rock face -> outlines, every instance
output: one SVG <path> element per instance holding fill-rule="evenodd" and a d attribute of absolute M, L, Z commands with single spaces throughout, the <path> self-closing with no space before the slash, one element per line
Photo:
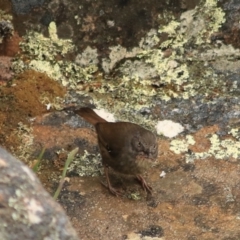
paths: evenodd
<path fill-rule="evenodd" d="M 0 28 L 6 36 L 0 49 L 0 81 L 4 86 L 0 88 L 0 145 L 14 151 L 19 158 L 31 162 L 44 146 L 46 150 L 38 175 L 48 192 L 54 193 L 69 152 L 77 146 L 80 150 L 68 169 L 67 178 L 58 200 L 68 215 L 81 240 L 150 239 L 198 239 L 205 240 L 214 239 L 227 240 L 240 239 L 239 223 L 240 219 L 240 180 L 239 176 L 240 164 L 240 40 L 239 35 L 240 7 L 239 0 L 177 0 L 161 1 L 151 0 L 129 1 L 125 0 L 93 1 L 53 0 L 9 0 L 0 2 L 0 9 L 11 9 L 13 17 L 5 14 Z M 152 197 L 146 195 L 134 178 L 119 175 L 110 169 L 110 177 L 114 187 L 124 193 L 123 197 L 115 198 L 99 182 L 104 181 L 95 132 L 80 117 L 58 110 L 72 106 L 89 106 L 113 113 L 117 120 L 133 122 L 155 131 L 154 126 L 159 126 L 159 155 L 155 166 L 146 173 L 146 179 L 154 190 Z M 2 151 L 3 156 L 0 160 L 0 188 L 0 239 L 62 239 L 77 238 L 61 210 L 44 191 L 29 169 L 18 163 L 12 164 L 12 158 Z M 66 87 L 67 97 L 63 100 L 59 90 L 54 93 L 58 83 Z M 13 36 L 8 36 L 9 23 L 13 25 Z M 6 58 L 17 52 L 18 44 L 21 51 L 11 60 Z M 18 36 L 23 37 L 20 45 Z"/>
<path fill-rule="evenodd" d="M 29 0 L 25 1 L 27 0 L 21 1 L 17 0 L 13 0 L 11 1 L 14 9 L 17 14 L 25 14 L 31 11 L 32 9 L 33 8 L 41 6 L 44 2 L 46 0 Z"/>
<path fill-rule="evenodd" d="M 78 238 L 67 217 L 62 209 L 43 188 L 40 182 L 32 171 L 26 166 L 7 152 L 2 148 L 0 148 L 0 176 L 1 174 L 0 185 L 0 239 L 9 239 L 13 240 L 18 239 L 23 239 L 27 240 L 34 239 L 50 239 L 73 240 Z"/>

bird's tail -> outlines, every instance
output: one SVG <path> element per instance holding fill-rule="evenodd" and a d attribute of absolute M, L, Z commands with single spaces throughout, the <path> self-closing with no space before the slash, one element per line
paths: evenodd
<path fill-rule="evenodd" d="M 74 111 L 77 114 L 86 120 L 86 121 L 95 126 L 97 123 L 102 122 L 107 122 L 106 120 L 102 118 L 98 115 L 90 108 L 86 107 L 83 107 L 79 109 Z"/>

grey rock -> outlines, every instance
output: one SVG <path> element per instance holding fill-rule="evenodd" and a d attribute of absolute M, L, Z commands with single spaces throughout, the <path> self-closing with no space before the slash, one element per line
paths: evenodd
<path fill-rule="evenodd" d="M 158 105 L 160 110 L 159 119 L 170 119 L 179 122 L 184 125 L 189 132 L 194 132 L 202 127 L 217 124 L 219 124 L 221 133 L 223 135 L 227 134 L 227 130 L 228 130 L 235 125 L 231 123 L 231 119 L 240 119 L 240 98 L 234 98 L 221 97 L 207 101 L 202 96 L 197 96 L 190 100 L 172 100 L 168 102 L 161 101 L 157 101 L 157 107 Z M 191 127 L 187 124 L 191 121 Z"/>
<path fill-rule="evenodd" d="M 25 14 L 30 12 L 32 8 L 41 6 L 45 1 L 46 0 L 11 0 L 14 10 L 16 14 Z"/>
<path fill-rule="evenodd" d="M 21 239 L 28 240 L 32 239 L 37 240 L 74 240 L 78 239 L 77 235 L 70 223 L 65 213 L 58 203 L 56 203 L 53 199 L 44 189 L 35 174 L 25 165 L 0 147 L 0 228 L 0 239 L 17 240 Z"/>

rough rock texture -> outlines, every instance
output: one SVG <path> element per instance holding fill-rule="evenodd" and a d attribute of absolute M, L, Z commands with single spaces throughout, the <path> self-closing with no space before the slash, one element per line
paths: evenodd
<path fill-rule="evenodd" d="M 41 6 L 44 2 L 46 0 L 19 0 L 21 1 L 17 0 L 13 0 L 11 1 L 16 14 L 25 14 L 29 12 L 34 8 Z"/>
<path fill-rule="evenodd" d="M 240 167 L 238 161 L 230 156 L 228 160 L 218 160 L 212 156 L 202 159 L 195 160 L 194 163 L 187 163 L 184 154 L 175 154 L 171 149 L 169 140 L 159 138 L 159 155 L 156 166 L 146 173 L 146 178 L 148 182 L 154 189 L 152 197 L 146 195 L 134 178 L 120 175 L 110 170 L 110 177 L 114 186 L 124 193 L 119 199 L 113 196 L 101 185 L 100 181 L 106 181 L 99 168 L 91 175 L 87 175 L 92 169 L 91 165 L 86 163 L 98 154 L 96 146 L 96 133 L 79 117 L 70 115 L 60 112 L 45 115 L 36 119 L 33 125 L 33 134 L 37 145 L 44 144 L 48 150 L 45 157 L 53 163 L 43 164 L 38 174 L 48 190 L 52 192 L 58 181 L 56 169 L 63 166 L 65 157 L 54 157 L 53 151 L 58 152 L 62 147 L 71 149 L 78 146 L 80 150 L 79 158 L 73 163 L 79 167 L 68 173 L 69 181 L 65 183 L 58 200 L 71 218 L 73 224 L 81 239 L 99 239 L 104 240 L 127 239 L 131 240 L 142 239 L 200 239 L 240 239 L 239 222 L 239 207 L 240 197 L 238 189 L 240 184 L 239 171 Z M 188 147 L 189 154 L 205 152 L 212 146 L 208 137 L 220 131 L 220 125 L 207 125 L 194 132 L 195 144 Z M 89 153 L 85 158 L 81 156 L 86 148 Z M 163 170 L 166 174 L 164 178 L 159 177 Z M 47 181 L 50 173 L 52 182 Z"/>
<path fill-rule="evenodd" d="M 204 100 L 201 96 L 192 97 L 191 101 L 182 99 L 183 100 L 171 100 L 167 103 L 163 101 L 159 101 L 156 105 L 158 110 L 156 115 L 161 119 L 173 119 L 178 122 L 184 125 L 187 132 L 193 132 L 203 127 L 216 124 L 219 124 L 220 128 L 220 135 L 226 135 L 228 130 L 236 124 L 237 119 L 240 119 L 240 98 L 234 98 L 222 97 L 214 98 L 208 101 Z M 237 87 L 236 91 L 239 91 L 240 87 L 240 83 L 239 78 L 235 78 L 237 80 Z M 232 72 L 229 78 L 234 78 L 234 76 Z M 188 124 L 193 120 L 194 124 Z M 236 119 L 235 123 L 231 120 Z"/>
<path fill-rule="evenodd" d="M 66 215 L 62 209 L 44 189 L 34 173 L 25 165 L 15 158 L 2 148 L 0 148 L 0 173 L 1 177 L 0 182 L 0 231 L 0 239 L 6 239 L 13 240 L 25 239 L 27 240 L 34 239 L 71 240 L 78 239 L 76 233 L 72 227 Z"/>
<path fill-rule="evenodd" d="M 14 79 L 11 85 L 1 89 L 0 113 L 1 141 L 9 150 L 13 148 L 19 157 L 31 165 L 44 146 L 46 150 L 37 174 L 49 193 L 55 192 L 68 153 L 78 145 L 80 151 L 67 170 L 67 177 L 58 200 L 66 211 L 80 238 L 88 240 L 94 239 L 137 239 L 236 240 L 240 239 L 239 187 L 240 153 L 240 90 L 239 9 L 239 0 L 171 0 L 167 1 L 147 0 L 132 1 L 126 0 L 113 0 L 83 1 L 63 0 L 39 1 L 37 6 L 35 1 L 0 1 L 0 7 L 4 6 L 10 12 L 9 2 L 27 12 L 32 9 L 28 14 L 20 15 L 15 10 L 13 22 L 14 30 L 22 38 L 20 54 L 16 56 L 11 66 L 14 74 L 23 73 L 22 77 Z M 159 128 L 159 154 L 156 165 L 146 173 L 146 180 L 154 189 L 152 197 L 146 196 L 134 178 L 119 175 L 110 170 L 110 176 L 113 186 L 123 192 L 123 197 L 115 198 L 99 182 L 105 181 L 101 166 L 95 131 L 78 116 L 58 110 L 72 105 L 97 107 L 113 113 L 116 119 L 134 122 L 156 131 L 155 126 L 167 121 L 166 129 Z M 67 95 L 64 101 L 57 100 L 55 94 L 51 99 L 41 96 L 38 84 L 31 86 L 34 79 L 44 88 L 51 89 L 52 82 L 66 86 Z M 13 39 L 13 44 L 5 45 L 11 49 L 18 45 L 18 39 Z M 44 72 L 53 79 L 43 77 L 39 72 Z M 27 78 L 25 70 L 31 68 L 34 72 L 28 71 Z M 26 92 L 24 83 L 29 86 Z M 2 64 L 2 70 L 8 69 Z M 35 101 L 28 101 L 32 96 Z M 6 94 L 10 90 L 12 95 Z"/>

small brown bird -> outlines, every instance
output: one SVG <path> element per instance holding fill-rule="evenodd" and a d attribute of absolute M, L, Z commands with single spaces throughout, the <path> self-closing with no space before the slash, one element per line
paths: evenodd
<path fill-rule="evenodd" d="M 152 194 L 152 189 L 141 175 L 147 168 L 149 168 L 157 157 L 158 151 L 157 137 L 151 132 L 136 124 L 128 122 L 108 122 L 99 116 L 90 108 L 86 107 L 73 111 L 95 126 L 98 138 L 98 143 L 107 180 L 107 187 L 111 193 L 117 196 L 121 195 L 119 191 L 113 188 L 110 182 L 108 171 L 108 166 L 120 173 L 130 175 L 135 175 L 140 182 L 144 190 Z"/>

